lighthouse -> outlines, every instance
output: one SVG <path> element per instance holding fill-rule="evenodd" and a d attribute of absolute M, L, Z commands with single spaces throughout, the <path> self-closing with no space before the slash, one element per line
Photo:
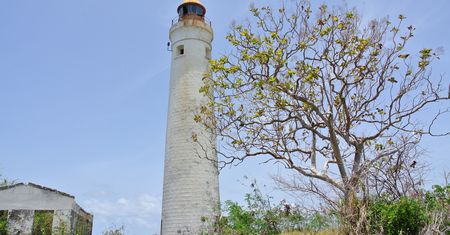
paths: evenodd
<path fill-rule="evenodd" d="M 194 116 L 201 106 L 209 102 L 209 98 L 198 91 L 204 84 L 205 75 L 208 71 L 211 54 L 211 45 L 213 38 L 213 31 L 211 25 L 205 18 L 206 8 L 197 0 L 184 0 L 177 9 L 178 17 L 172 23 L 169 34 L 172 54 L 171 61 L 170 89 L 166 136 L 163 196 L 161 227 L 161 235 L 192 234 L 213 234 L 215 221 L 219 213 L 219 190 L 217 160 L 215 148 L 215 136 L 208 132 L 198 123 L 194 122 Z M 192 140 L 194 134 L 197 141 Z"/>

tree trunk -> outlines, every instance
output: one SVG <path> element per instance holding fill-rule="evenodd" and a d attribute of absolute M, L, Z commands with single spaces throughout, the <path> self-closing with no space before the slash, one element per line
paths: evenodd
<path fill-rule="evenodd" d="M 342 228 L 342 233 L 352 235 L 369 234 L 367 223 L 367 200 L 358 198 L 358 197 L 354 190 L 350 190 L 346 194 L 342 205 L 340 213 Z"/>

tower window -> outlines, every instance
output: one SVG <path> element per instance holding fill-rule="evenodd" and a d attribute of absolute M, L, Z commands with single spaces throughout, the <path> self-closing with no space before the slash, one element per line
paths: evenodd
<path fill-rule="evenodd" d="M 177 47 L 177 55 L 184 55 L 185 51 L 184 50 L 184 45 L 180 45 L 178 46 Z"/>
<path fill-rule="evenodd" d="M 191 14 L 195 12 L 196 8 L 197 7 L 193 5 L 189 5 L 188 8 L 188 13 L 190 13 Z"/>
<path fill-rule="evenodd" d="M 198 7 L 197 8 L 197 15 L 199 16 L 203 16 L 204 14 L 204 12 L 202 8 Z"/>
<path fill-rule="evenodd" d="M 205 49 L 205 55 L 207 59 L 211 59 L 211 49 L 207 47 Z"/>

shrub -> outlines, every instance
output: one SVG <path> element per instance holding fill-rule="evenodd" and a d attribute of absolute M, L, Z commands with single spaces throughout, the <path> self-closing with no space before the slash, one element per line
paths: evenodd
<path fill-rule="evenodd" d="M 101 234 L 106 235 L 124 235 L 125 233 L 125 229 L 123 225 L 119 227 L 118 227 L 114 225 L 115 226 L 112 226 Z"/>
<path fill-rule="evenodd" d="M 1 210 L 0 213 L 0 235 L 6 235 L 7 233 L 7 223 L 8 211 L 6 210 Z"/>
<path fill-rule="evenodd" d="M 32 235 L 50 235 L 52 234 L 52 230 L 53 216 L 54 211 L 48 210 L 36 210 L 34 216 L 32 232 Z"/>
<path fill-rule="evenodd" d="M 426 225 L 428 217 L 427 218 L 426 208 L 420 200 L 408 197 L 401 197 L 400 199 L 393 201 L 387 201 L 386 199 L 382 198 L 375 199 L 369 206 L 369 212 L 368 214 L 370 231 L 375 234 L 382 233 L 387 235 L 410 234 L 418 234 L 425 225 Z"/>
<path fill-rule="evenodd" d="M 272 203 L 272 197 L 263 195 L 256 185 L 256 183 L 252 183 L 252 192 L 245 195 L 245 206 L 242 206 L 235 202 L 230 201 L 226 201 L 224 205 L 223 212 L 226 214 L 219 219 L 218 224 L 220 234 L 229 235 L 229 234 L 238 235 L 264 235 L 279 234 L 283 232 L 298 231 L 302 230 L 307 231 L 316 232 L 323 229 L 330 228 L 335 220 L 333 220 L 334 216 L 325 215 L 317 212 L 306 216 L 297 205 L 288 204 L 285 200 L 278 203 Z"/>
<path fill-rule="evenodd" d="M 424 199 L 426 207 L 428 218 L 427 224 L 422 230 L 422 234 L 434 234 L 438 233 L 443 234 L 450 234 L 450 183 L 444 186 L 437 185 L 433 186 L 433 191 L 426 192 Z"/>

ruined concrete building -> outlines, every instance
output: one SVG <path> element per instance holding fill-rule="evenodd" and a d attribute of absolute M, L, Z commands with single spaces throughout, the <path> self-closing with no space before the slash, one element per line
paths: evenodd
<path fill-rule="evenodd" d="M 30 183 L 27 184 L 19 183 L 10 186 L 0 187 L 0 235 L 38 235 L 44 234 L 67 235 L 92 235 L 92 228 L 93 216 L 82 209 L 75 201 L 74 196 L 53 189 Z"/>

